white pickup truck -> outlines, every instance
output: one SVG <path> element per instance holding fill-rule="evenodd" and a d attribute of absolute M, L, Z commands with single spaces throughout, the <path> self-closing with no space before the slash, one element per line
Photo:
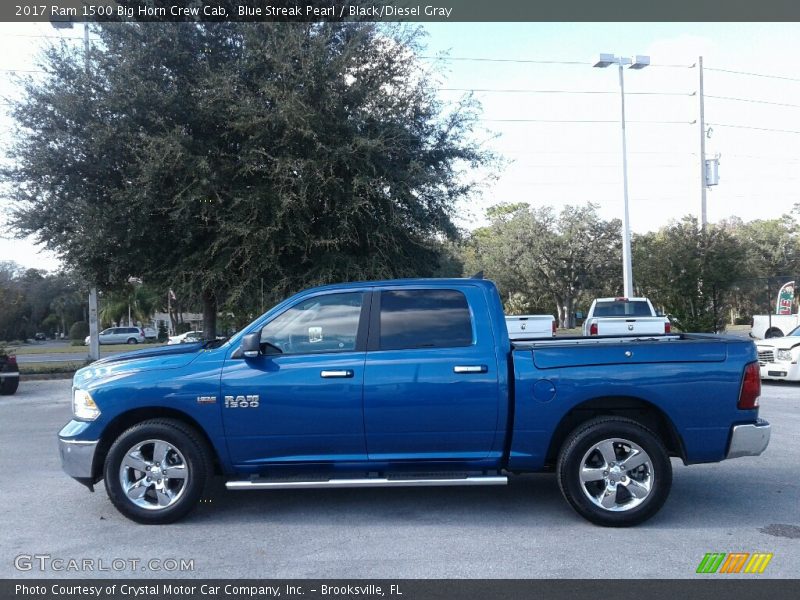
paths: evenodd
<path fill-rule="evenodd" d="M 554 315 L 519 315 L 515 316 L 506 316 L 505 319 L 510 339 L 513 341 L 529 340 L 555 337 L 556 333 L 556 323 Z"/>
<path fill-rule="evenodd" d="M 667 334 L 671 333 L 671 325 L 669 319 L 664 316 L 659 316 L 649 300 L 643 297 L 631 298 L 618 297 L 614 298 L 599 298 L 594 300 L 590 308 L 583 326 L 583 336 L 612 335 L 648 335 Z"/>
<path fill-rule="evenodd" d="M 750 336 L 759 339 L 777 338 L 785 336 L 789 332 L 800 326 L 800 314 L 786 315 L 776 315 L 754 315 Z"/>

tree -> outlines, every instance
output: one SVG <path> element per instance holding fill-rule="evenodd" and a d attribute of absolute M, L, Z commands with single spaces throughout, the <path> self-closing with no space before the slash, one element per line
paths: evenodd
<path fill-rule="evenodd" d="M 633 257 L 634 279 L 639 290 L 657 304 L 665 306 L 676 325 L 683 331 L 716 332 L 724 330 L 731 289 L 740 277 L 740 265 L 744 262 L 745 251 L 724 225 L 708 225 L 705 230 L 700 230 L 696 217 L 686 217 L 679 222 L 674 222 L 654 233 L 633 236 Z"/>
<path fill-rule="evenodd" d="M 493 158 L 469 139 L 478 112 L 469 98 L 448 111 L 437 101 L 433 81 L 415 58 L 419 48 L 419 30 L 366 23 L 183 23 L 96 23 L 100 43 L 93 48 L 87 69 L 80 54 L 61 44 L 45 54 L 43 81 L 26 81 L 24 98 L 11 109 L 19 125 L 11 156 L 13 166 L 2 172 L 18 204 L 10 220 L 21 236 L 30 234 L 97 285 L 113 290 L 134 274 L 151 283 L 169 285 L 185 299 L 203 303 L 205 336 L 213 337 L 220 305 L 257 306 L 262 278 L 270 300 L 307 285 L 329 281 L 432 274 L 437 268 L 442 240 L 458 237 L 450 217 L 455 202 L 470 195 L 474 186 L 462 177 L 463 171 L 485 165 Z"/>
<path fill-rule="evenodd" d="M 561 327 L 573 327 L 575 307 L 588 294 L 610 293 L 619 288 L 621 253 L 620 224 L 618 220 L 603 221 L 597 213 L 597 207 L 591 204 L 581 207 L 567 206 L 558 214 L 551 208 L 534 209 L 525 203 L 494 206 L 487 213 L 492 225 L 474 231 L 467 241 L 464 253 L 464 261 L 469 271 L 484 270 L 486 276 L 496 281 L 502 292 L 508 310 L 536 310 L 546 306 L 557 315 Z"/>

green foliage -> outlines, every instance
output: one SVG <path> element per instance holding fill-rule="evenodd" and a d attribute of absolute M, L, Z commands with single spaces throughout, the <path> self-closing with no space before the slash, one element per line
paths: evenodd
<path fill-rule="evenodd" d="M 97 23 L 94 28 L 101 41 L 93 48 L 88 71 L 79 53 L 65 43 L 50 50 L 43 61 L 44 77 L 26 81 L 24 98 L 11 108 L 19 126 L 5 177 L 17 206 L 11 220 L 20 235 L 32 235 L 91 281 L 108 290 L 120 289 L 130 275 L 172 286 L 187 304 L 202 302 L 207 321 L 204 330 L 213 336 L 218 305 L 252 311 L 259 303 L 262 278 L 270 300 L 309 285 L 333 281 L 433 274 L 439 266 L 440 240 L 458 237 L 450 216 L 457 200 L 468 197 L 474 187 L 461 176 L 492 158 L 469 139 L 478 112 L 469 99 L 448 112 L 438 101 L 434 83 L 417 59 L 419 31 L 403 27 L 388 28 L 371 23 Z"/>
<path fill-rule="evenodd" d="M 89 334 L 89 323 L 85 321 L 77 321 L 70 326 L 69 335 L 69 339 L 75 341 L 79 341 L 82 343 Z"/>
<path fill-rule="evenodd" d="M 497 205 L 486 212 L 492 224 L 472 232 L 463 249 L 462 257 L 467 274 L 483 270 L 486 276 L 498 284 L 507 308 L 515 313 L 548 307 L 544 312 L 558 314 L 561 327 L 574 326 L 573 314 L 579 302 L 589 303 L 595 295 L 615 292 L 618 286 L 611 282 L 621 281 L 620 224 L 618 220 L 606 221 L 599 217 L 596 206 L 566 207 L 558 214 L 551 208 L 535 209 L 524 203 Z"/>
<path fill-rule="evenodd" d="M 655 233 L 636 236 L 633 246 L 634 279 L 639 290 L 656 304 L 665 306 L 672 320 L 682 332 L 715 332 L 724 330 L 730 306 L 729 293 L 741 275 L 740 267 L 746 257 L 746 251 L 724 226 L 709 225 L 704 232 L 699 229 L 697 219 L 693 217 L 686 217 L 679 222 L 674 222 Z"/>
<path fill-rule="evenodd" d="M 80 284 L 74 274 L 68 273 L 49 274 L 37 269 L 24 269 L 13 262 L 0 262 L 0 339 L 29 339 L 38 331 L 50 334 L 66 331 L 67 325 L 82 315 L 81 295 L 78 291 Z"/>

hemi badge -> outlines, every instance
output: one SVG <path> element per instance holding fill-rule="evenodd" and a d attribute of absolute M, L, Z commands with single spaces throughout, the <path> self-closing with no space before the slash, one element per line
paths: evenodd
<path fill-rule="evenodd" d="M 198 396 L 197 399 L 197 403 L 200 404 L 212 404 L 216 403 L 218 397 L 214 396 Z"/>

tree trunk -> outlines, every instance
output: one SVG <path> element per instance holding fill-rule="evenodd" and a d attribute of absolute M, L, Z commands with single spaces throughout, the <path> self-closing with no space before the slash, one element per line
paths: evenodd
<path fill-rule="evenodd" d="M 211 290 L 204 290 L 202 294 L 203 302 L 203 337 L 207 340 L 212 340 L 216 338 L 217 304 L 215 296 Z"/>

